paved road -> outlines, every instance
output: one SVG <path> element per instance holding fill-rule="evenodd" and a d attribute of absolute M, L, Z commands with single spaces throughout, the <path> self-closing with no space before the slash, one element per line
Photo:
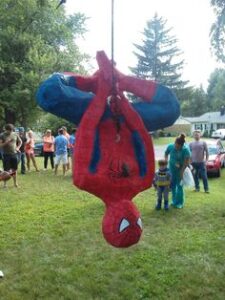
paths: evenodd
<path fill-rule="evenodd" d="M 158 146 L 154 145 L 155 158 L 156 160 L 164 158 L 164 155 L 167 145 L 162 146 Z"/>

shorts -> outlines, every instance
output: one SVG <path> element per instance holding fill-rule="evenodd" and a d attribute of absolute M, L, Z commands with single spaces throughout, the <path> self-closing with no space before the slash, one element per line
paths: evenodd
<path fill-rule="evenodd" d="M 62 164 L 64 164 L 64 165 L 68 163 L 68 158 L 67 153 L 63 153 L 65 154 L 57 155 L 55 157 L 55 164 L 58 165 L 59 165 L 62 160 Z"/>
<path fill-rule="evenodd" d="M 3 167 L 5 171 L 13 170 L 17 170 L 18 166 L 18 154 L 16 153 L 14 154 L 4 154 L 3 157 Z"/>
<path fill-rule="evenodd" d="M 28 157 L 32 156 L 36 156 L 34 154 L 34 149 L 32 148 L 30 149 L 25 151 L 25 152 Z"/>

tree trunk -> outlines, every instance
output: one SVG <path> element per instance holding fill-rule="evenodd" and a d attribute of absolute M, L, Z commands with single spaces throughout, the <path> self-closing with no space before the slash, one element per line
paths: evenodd
<path fill-rule="evenodd" d="M 15 112 L 8 109 L 5 109 L 5 123 L 8 124 L 12 124 L 14 125 L 16 121 L 16 114 Z"/>

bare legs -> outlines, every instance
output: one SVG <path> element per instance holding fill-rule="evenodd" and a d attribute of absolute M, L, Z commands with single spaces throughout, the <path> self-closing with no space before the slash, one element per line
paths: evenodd
<path fill-rule="evenodd" d="M 17 171 L 14 172 L 16 173 L 12 176 L 14 184 L 14 187 L 18 187 L 17 178 Z"/>
<path fill-rule="evenodd" d="M 65 176 L 67 168 L 67 164 L 63 164 L 63 176 Z M 59 174 L 58 173 L 58 168 L 59 164 L 55 164 L 55 175 Z"/>
<path fill-rule="evenodd" d="M 30 161 L 32 161 L 34 167 L 37 172 L 39 172 L 39 169 L 38 169 L 34 154 L 26 154 L 27 162 L 27 170 L 30 171 Z"/>

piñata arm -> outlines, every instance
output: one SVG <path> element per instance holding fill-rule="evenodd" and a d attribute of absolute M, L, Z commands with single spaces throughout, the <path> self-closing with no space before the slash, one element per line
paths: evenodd
<path fill-rule="evenodd" d="M 95 95 L 97 82 L 95 77 L 98 77 L 96 73 L 92 76 L 88 77 L 79 76 L 74 73 L 66 73 L 64 74 L 56 73 L 43 82 L 40 86 L 37 92 L 36 97 L 39 106 L 46 111 L 63 118 L 77 125 L 80 123 L 82 117 L 90 103 L 92 102 Z M 178 100 L 172 91 L 168 88 L 153 81 L 141 79 L 129 76 L 121 75 L 121 72 L 118 76 L 119 84 L 119 89 L 123 91 L 127 91 L 141 98 L 141 102 L 132 104 L 133 107 L 141 117 L 147 130 L 152 131 L 170 126 L 176 121 L 180 114 L 180 108 Z M 105 116 L 110 115 L 110 111 L 106 107 Z M 108 70 L 104 74 L 111 74 Z"/>
<path fill-rule="evenodd" d="M 126 91 L 132 93 L 139 98 L 140 102 L 131 104 L 141 117 L 144 123 L 147 130 L 152 131 L 170 126 L 176 121 L 180 114 L 180 106 L 178 101 L 175 95 L 169 88 L 154 81 L 141 79 L 131 76 L 127 76 L 117 71 L 119 86 L 119 90 Z"/>
<path fill-rule="evenodd" d="M 39 88 L 36 94 L 36 99 L 39 106 L 44 110 L 57 116 L 65 119 L 77 125 L 79 124 L 82 117 L 84 113 L 94 97 L 93 93 L 81 91 L 77 86 L 75 79 L 71 76 L 60 73 L 55 73 L 42 83 Z"/>
<path fill-rule="evenodd" d="M 64 72 L 65 75 L 70 77 L 70 79 L 73 85 L 77 87 L 79 90 L 87 92 L 91 92 L 95 94 L 96 94 L 97 90 L 98 76 L 98 71 L 91 76 L 82 76 L 72 72 Z"/>

